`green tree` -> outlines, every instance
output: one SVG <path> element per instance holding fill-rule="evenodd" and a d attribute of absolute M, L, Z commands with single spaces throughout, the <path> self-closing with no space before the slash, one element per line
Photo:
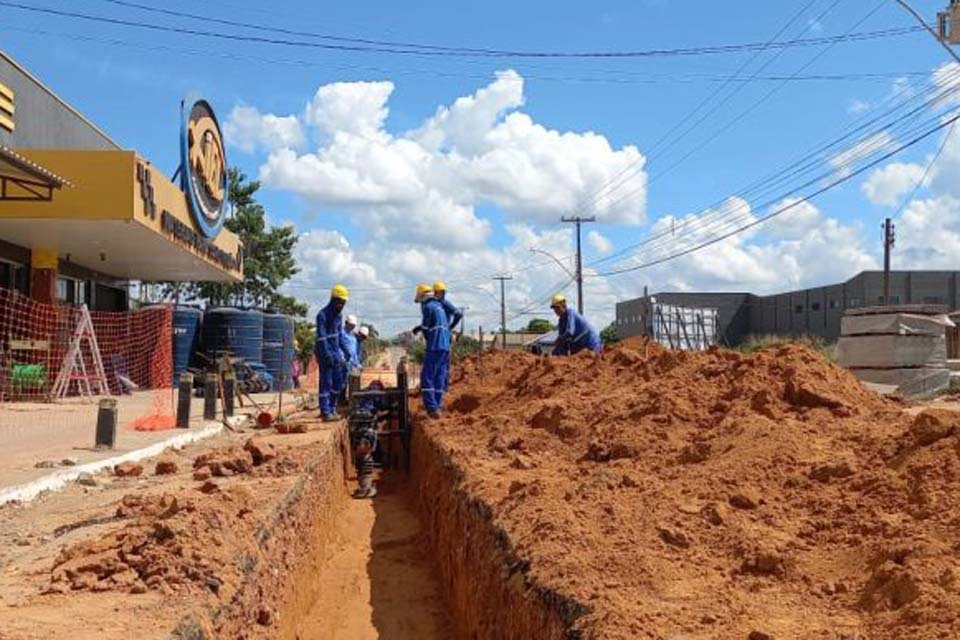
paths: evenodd
<path fill-rule="evenodd" d="M 529 323 L 526 330 L 531 333 L 540 334 L 544 334 L 551 331 L 556 327 L 548 319 L 534 318 Z"/>
<path fill-rule="evenodd" d="M 603 345 L 606 346 L 619 342 L 620 339 L 614 323 L 612 323 L 601 331 L 600 336 Z"/>
<path fill-rule="evenodd" d="M 314 324 L 306 321 L 295 320 L 295 328 L 294 339 L 296 351 L 296 355 L 300 360 L 305 372 L 313 354 L 316 340 L 316 329 Z"/>
<path fill-rule="evenodd" d="M 180 284 L 180 294 L 187 299 L 202 299 L 213 305 L 249 305 L 272 308 L 295 317 L 305 317 L 308 310 L 307 305 L 279 292 L 280 287 L 299 271 L 293 254 L 298 238 L 292 226 L 268 227 L 265 208 L 255 198 L 260 186 L 260 182 L 248 180 L 246 175 L 237 168 L 230 168 L 228 198 L 234 214 L 225 221 L 224 226 L 238 235 L 243 245 L 244 280 L 239 283 L 194 282 Z"/>

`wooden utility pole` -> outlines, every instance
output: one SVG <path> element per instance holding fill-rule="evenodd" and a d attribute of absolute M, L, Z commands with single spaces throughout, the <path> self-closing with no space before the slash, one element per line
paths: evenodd
<path fill-rule="evenodd" d="M 884 277 L 883 281 L 884 295 L 884 305 L 890 305 L 890 282 L 891 260 L 891 251 L 895 244 L 895 226 L 890 218 L 886 218 L 883 225 L 884 233 Z"/>
<path fill-rule="evenodd" d="M 502 348 L 506 350 L 506 335 L 507 331 L 506 324 L 505 286 L 505 281 L 514 279 L 509 276 L 497 276 L 492 279 L 500 281 L 501 297 L 500 296 L 501 310 L 501 326 Z"/>
<path fill-rule="evenodd" d="M 565 223 L 575 223 L 576 227 L 576 272 L 575 277 L 577 285 L 578 307 L 578 312 L 582 315 L 584 311 L 583 298 L 583 280 L 582 261 L 581 238 L 581 231 L 582 223 L 596 222 L 596 218 L 592 216 L 588 217 L 575 216 L 573 217 L 562 217 L 561 221 Z"/>

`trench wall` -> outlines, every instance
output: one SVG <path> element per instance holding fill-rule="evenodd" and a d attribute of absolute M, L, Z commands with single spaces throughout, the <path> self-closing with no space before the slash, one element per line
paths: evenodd
<path fill-rule="evenodd" d="M 577 640 L 582 636 L 574 627 L 575 620 L 587 611 L 584 606 L 533 581 L 528 574 L 528 564 L 518 556 L 507 533 L 496 525 L 489 506 L 469 494 L 463 487 L 463 472 L 440 444 L 421 431 L 414 429 L 412 475 L 417 504 L 452 616 L 455 622 L 458 640 Z"/>

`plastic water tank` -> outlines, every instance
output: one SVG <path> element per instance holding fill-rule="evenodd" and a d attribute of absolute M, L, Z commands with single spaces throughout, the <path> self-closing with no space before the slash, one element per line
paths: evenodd
<path fill-rule="evenodd" d="M 173 360 L 173 382 L 176 386 L 181 374 L 185 372 L 192 362 L 195 354 L 200 348 L 201 329 L 203 316 L 203 312 L 199 309 L 190 307 L 176 307 L 173 312 L 172 322 L 173 326 L 172 346 Z"/>
<path fill-rule="evenodd" d="M 274 390 L 290 390 L 293 386 L 291 370 L 295 350 L 294 339 L 294 322 L 290 317 L 279 314 L 265 313 L 263 327 L 263 350 L 262 361 L 274 381 Z"/>
<path fill-rule="evenodd" d="M 242 358 L 249 362 L 258 362 L 262 361 L 263 331 L 263 315 L 260 311 L 221 307 L 207 311 L 204 317 L 202 333 L 204 350 L 208 358 L 218 358 L 225 352 L 230 352 L 233 356 Z"/>

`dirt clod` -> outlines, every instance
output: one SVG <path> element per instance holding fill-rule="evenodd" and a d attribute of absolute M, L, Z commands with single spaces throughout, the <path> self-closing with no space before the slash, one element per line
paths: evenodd
<path fill-rule="evenodd" d="M 137 477 L 143 474 L 143 467 L 141 464 L 132 462 L 124 462 L 115 466 L 113 470 L 116 477 Z"/>
<path fill-rule="evenodd" d="M 178 466 L 176 462 L 172 460 L 161 460 L 156 463 L 155 470 L 155 475 L 170 475 L 178 473 Z"/>

